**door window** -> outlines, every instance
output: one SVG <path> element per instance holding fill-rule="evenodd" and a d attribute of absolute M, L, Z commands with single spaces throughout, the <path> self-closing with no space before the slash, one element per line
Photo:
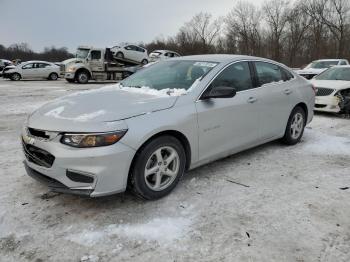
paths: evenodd
<path fill-rule="evenodd" d="M 51 65 L 44 63 L 38 63 L 37 66 L 38 64 L 38 68 L 45 68 Z"/>
<path fill-rule="evenodd" d="M 259 81 L 259 85 L 261 86 L 269 83 L 283 81 L 282 71 L 281 71 L 279 66 L 270 63 L 264 62 L 255 62 L 256 72 L 257 70 L 257 76 Z"/>
<path fill-rule="evenodd" d="M 91 51 L 91 60 L 100 60 L 101 58 L 101 51 L 93 50 L 95 51 Z"/>
<path fill-rule="evenodd" d="M 247 90 L 254 88 L 251 76 L 251 74 L 248 62 L 239 62 L 229 66 L 220 73 L 212 83 L 209 88 L 210 90 L 217 87 L 222 86 L 232 87 L 236 89 L 237 92 Z"/>
<path fill-rule="evenodd" d="M 340 65 L 347 65 L 346 61 L 342 60 L 340 63 Z"/>
<path fill-rule="evenodd" d="M 32 69 L 33 67 L 33 63 L 29 63 L 31 64 L 27 64 L 22 67 L 22 69 Z"/>

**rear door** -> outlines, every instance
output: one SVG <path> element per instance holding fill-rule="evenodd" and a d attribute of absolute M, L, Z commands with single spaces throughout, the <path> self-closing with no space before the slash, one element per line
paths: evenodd
<path fill-rule="evenodd" d="M 37 70 L 38 77 L 40 77 L 47 78 L 51 72 L 51 65 L 47 63 L 37 63 L 38 67 L 38 72 Z"/>
<path fill-rule="evenodd" d="M 289 97 L 294 91 L 290 81 L 293 77 L 288 71 L 275 64 L 257 61 L 258 62 L 254 62 L 259 90 L 259 96 L 261 100 L 261 123 L 260 136 L 262 140 L 268 139 L 282 134 L 285 130 L 288 119 L 292 109 Z"/>
<path fill-rule="evenodd" d="M 207 88 L 207 90 L 220 86 L 227 86 L 234 87 L 238 93 L 232 98 L 217 98 L 206 100 L 199 99 L 196 103 L 197 114 L 198 118 L 199 148 L 199 160 L 204 161 L 213 157 L 234 151 L 239 151 L 239 149 L 256 143 L 259 135 L 259 123 L 260 103 L 251 73 L 250 67 L 248 62 L 236 62 L 225 68 L 212 82 Z"/>

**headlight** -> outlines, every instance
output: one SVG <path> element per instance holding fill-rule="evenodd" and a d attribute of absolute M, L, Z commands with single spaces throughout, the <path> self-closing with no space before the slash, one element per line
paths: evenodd
<path fill-rule="evenodd" d="M 67 133 L 62 135 L 61 142 L 62 143 L 73 147 L 82 148 L 96 147 L 107 146 L 114 144 L 120 140 L 125 134 L 128 130 L 122 130 L 120 131 L 104 133 L 93 133 L 79 134 L 77 133 L 73 134 L 69 134 Z"/>
<path fill-rule="evenodd" d="M 74 67 L 69 67 L 67 70 L 67 72 L 73 72 L 77 69 Z"/>

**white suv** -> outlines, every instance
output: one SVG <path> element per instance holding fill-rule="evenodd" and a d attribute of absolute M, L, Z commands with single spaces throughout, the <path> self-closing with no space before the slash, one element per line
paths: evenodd
<path fill-rule="evenodd" d="M 146 49 L 139 46 L 134 45 L 125 45 L 115 46 L 111 48 L 114 57 L 121 59 L 126 59 L 134 61 L 139 63 L 146 64 L 149 62 L 148 53 Z"/>

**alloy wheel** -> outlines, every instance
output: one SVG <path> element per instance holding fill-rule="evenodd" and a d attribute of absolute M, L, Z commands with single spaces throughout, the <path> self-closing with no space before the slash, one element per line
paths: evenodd
<path fill-rule="evenodd" d="M 179 171 L 180 165 L 180 159 L 178 154 L 176 150 L 172 147 L 168 146 L 163 147 L 159 148 L 154 152 L 151 155 L 147 161 L 144 172 L 145 180 L 146 184 L 151 190 L 156 191 L 161 191 L 169 187 L 173 183 L 177 176 Z"/>
<path fill-rule="evenodd" d="M 304 119 L 302 114 L 300 113 L 296 113 L 293 118 L 292 121 L 290 129 L 292 139 L 298 139 L 301 134 L 303 130 L 304 124 Z"/>

